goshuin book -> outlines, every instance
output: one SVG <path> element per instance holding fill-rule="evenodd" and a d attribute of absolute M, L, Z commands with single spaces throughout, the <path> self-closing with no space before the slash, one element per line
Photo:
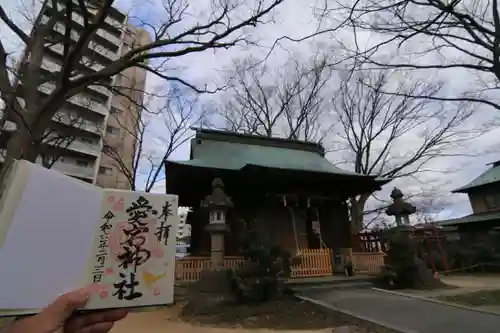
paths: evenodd
<path fill-rule="evenodd" d="M 26 161 L 16 161 L 5 178 L 0 205 L 0 310 L 0 316 L 13 316 L 38 312 L 61 294 L 82 287 L 89 287 L 92 295 L 84 309 L 130 308 L 165 305 L 173 303 L 176 232 L 178 221 L 178 196 L 172 195 L 103 189 Z"/>

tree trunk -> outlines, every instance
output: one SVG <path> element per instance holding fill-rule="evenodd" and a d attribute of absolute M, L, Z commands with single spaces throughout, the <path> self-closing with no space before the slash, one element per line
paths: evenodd
<path fill-rule="evenodd" d="M 38 128 L 34 128 L 30 131 L 24 126 L 18 125 L 18 130 L 14 132 L 7 142 L 6 149 L 6 156 L 0 172 L 0 184 L 4 183 L 6 175 L 15 161 L 16 160 L 25 160 L 35 163 L 38 156 L 40 143 L 42 139 L 44 130 L 40 130 L 43 126 L 45 122 L 42 122 Z M 4 190 L 2 186 L 0 190 Z"/>
<path fill-rule="evenodd" d="M 371 194 L 366 193 L 356 197 L 350 198 L 350 202 L 351 206 L 350 208 L 351 222 L 351 233 L 356 234 L 363 230 L 364 226 L 363 224 L 364 220 L 364 209 L 367 201 Z"/>
<path fill-rule="evenodd" d="M 13 135 L 7 142 L 7 151 L 4 162 L 1 169 L 0 174 L 0 191 L 3 191 L 4 187 L 3 186 L 6 176 L 8 172 L 11 168 L 15 160 L 23 159 L 23 154 L 25 150 L 23 147 L 29 146 L 29 138 L 26 134 L 21 131 L 16 131 Z"/>

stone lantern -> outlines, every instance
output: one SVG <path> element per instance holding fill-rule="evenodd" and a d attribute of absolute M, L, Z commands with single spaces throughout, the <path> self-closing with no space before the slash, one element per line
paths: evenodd
<path fill-rule="evenodd" d="M 191 286 L 191 296 L 189 301 L 184 309 L 185 313 L 211 313 L 215 307 L 221 304 L 230 303 L 234 300 L 227 274 L 224 268 L 224 234 L 230 230 L 226 222 L 226 217 L 227 211 L 233 207 L 232 199 L 224 193 L 224 185 L 221 179 L 217 178 L 212 181 L 212 193 L 206 196 L 201 202 L 200 207 L 208 211 L 209 217 L 209 222 L 205 228 L 206 231 L 210 233 L 210 243 L 211 267 L 200 271 L 200 279 Z"/>
<path fill-rule="evenodd" d="M 409 215 L 410 215 L 416 212 L 416 207 L 409 203 L 403 200 L 403 195 L 402 191 L 395 187 L 392 191 L 390 196 L 394 202 L 386 209 L 386 214 L 390 216 L 395 216 L 396 226 L 399 227 L 403 225 L 408 226 L 410 225 L 409 219 Z"/>
<path fill-rule="evenodd" d="M 406 259 L 405 265 L 412 266 L 414 269 L 412 274 L 405 277 L 413 279 L 413 284 L 417 286 L 427 286 L 434 287 L 438 286 L 440 282 L 428 268 L 426 263 L 423 259 L 419 257 L 418 250 L 418 242 L 412 241 L 414 228 L 410 225 L 409 216 L 416 212 L 416 207 L 409 203 L 403 200 L 404 194 L 397 188 L 393 188 L 390 196 L 394 202 L 386 209 L 386 214 L 390 216 L 395 216 L 396 227 L 388 229 L 388 252 L 384 259 L 384 263 L 388 269 L 394 273 L 394 267 L 401 267 L 400 256 L 391 255 L 391 247 L 394 245 L 398 252 L 407 251 L 404 255 Z M 397 278 L 397 274 L 394 274 L 393 279 Z M 393 238 L 397 233 L 398 237 Z"/>
<path fill-rule="evenodd" d="M 217 178 L 212 181 L 212 193 L 206 196 L 201 202 L 200 206 L 209 211 L 209 222 L 205 229 L 210 233 L 211 242 L 211 247 L 210 251 L 213 269 L 224 268 L 224 234 L 230 230 L 226 222 L 227 211 L 233 207 L 232 199 L 224 193 L 224 185 L 221 179 Z"/>

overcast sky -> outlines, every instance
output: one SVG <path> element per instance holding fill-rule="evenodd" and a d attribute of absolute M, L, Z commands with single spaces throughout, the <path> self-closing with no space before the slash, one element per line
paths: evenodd
<path fill-rule="evenodd" d="M 180 58 L 172 62 L 172 66 L 182 69 L 182 78 L 201 85 L 210 84 L 222 79 L 221 71 L 228 68 L 233 60 L 250 54 L 260 57 L 267 53 L 275 40 L 282 36 L 302 37 L 312 32 L 318 27 L 313 13 L 317 0 L 288 0 L 271 16 L 274 22 L 259 26 L 251 31 L 252 38 L 259 41 L 260 47 L 235 47 L 229 50 L 209 51 Z M 438 218 L 446 218 L 460 216 L 471 212 L 466 195 L 456 194 L 452 195 L 449 191 L 469 182 L 487 169 L 486 164 L 500 158 L 500 152 L 472 158 L 460 157 L 441 158 L 432 163 L 431 168 L 437 170 L 446 170 L 451 171 L 446 173 L 430 173 L 419 175 L 418 179 L 399 179 L 391 183 L 378 195 L 387 198 L 390 191 L 394 186 L 398 186 L 405 192 L 416 193 L 433 185 L 439 187 L 438 193 L 444 203 L 440 203 Z M 281 47 L 275 49 L 268 60 L 268 67 L 278 66 L 290 51 L 297 52 L 306 55 L 312 52 L 312 42 L 328 46 L 334 38 L 344 38 L 348 41 L 350 35 L 341 33 L 334 36 L 325 35 L 313 41 L 298 44 L 292 43 L 283 43 Z M 115 3 L 122 10 L 154 24 L 161 22 L 162 17 L 159 5 L 160 0 L 140 1 L 120 0 Z M 463 71 L 456 70 L 439 73 L 441 79 L 446 79 L 449 83 L 447 90 L 458 91 L 470 86 L 474 78 Z M 490 132 L 471 143 L 469 148 L 472 153 L 480 153 L 485 150 L 496 149 L 500 136 L 500 129 Z M 16 22 L 24 21 L 18 13 L 20 7 L 32 6 L 33 1 L 1 0 Z M 19 43 L 14 36 L 4 25 L 0 24 L 0 38 L 11 51 L 19 50 Z M 477 112 L 473 119 L 478 124 L 498 117 L 496 113 L 482 106 L 477 106 Z M 150 131 L 150 149 L 161 151 L 161 147 L 154 147 L 162 141 L 153 139 L 161 134 L 165 129 L 159 124 Z M 189 148 L 187 143 L 175 152 L 171 159 L 188 159 Z M 148 79 L 148 89 L 160 87 L 166 83 L 150 75 Z M 196 8 L 192 10 L 197 14 L 202 13 L 205 0 L 198 0 Z M 402 149 L 413 146 L 418 138 L 408 138 L 408 142 L 402 143 Z M 341 162 L 342 157 L 331 153 L 328 157 L 335 163 Z M 364 34 L 366 43 L 372 41 L 376 36 Z M 163 181 L 155 189 L 159 191 L 163 191 Z M 21 24 L 26 29 L 27 23 Z M 212 96 L 203 98 L 218 98 Z"/>

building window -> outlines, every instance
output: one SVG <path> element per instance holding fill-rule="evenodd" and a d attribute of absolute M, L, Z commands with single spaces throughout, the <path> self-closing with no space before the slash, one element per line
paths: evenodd
<path fill-rule="evenodd" d="M 82 136 L 81 141 L 85 143 L 92 144 L 94 143 L 91 139 L 84 137 L 83 138 Z"/>
<path fill-rule="evenodd" d="M 106 132 L 113 135 L 118 135 L 120 133 L 120 129 L 119 128 L 108 125 L 106 128 Z"/>
<path fill-rule="evenodd" d="M 76 164 L 79 166 L 83 167 L 87 167 L 89 166 L 89 162 L 80 160 L 76 160 Z"/>
<path fill-rule="evenodd" d="M 112 147 L 106 144 L 104 144 L 102 150 L 103 153 L 106 154 L 110 154 L 114 151 Z"/>
<path fill-rule="evenodd" d="M 500 194 L 489 194 L 485 196 L 485 202 L 488 210 L 493 210 L 500 209 Z"/>
<path fill-rule="evenodd" d="M 123 110 L 113 107 L 111 107 L 110 112 L 112 114 L 119 114 L 123 112 Z"/>
<path fill-rule="evenodd" d="M 108 167 L 102 166 L 100 166 L 99 169 L 99 173 L 102 174 L 107 175 L 111 175 L 113 171 L 113 169 Z"/>

